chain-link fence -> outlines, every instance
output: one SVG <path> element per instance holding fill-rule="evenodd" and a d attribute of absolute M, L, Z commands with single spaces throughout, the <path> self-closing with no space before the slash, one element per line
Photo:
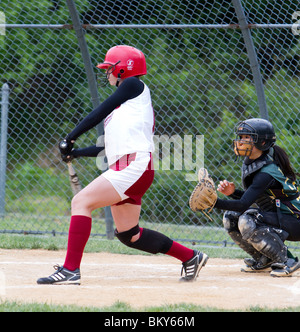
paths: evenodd
<path fill-rule="evenodd" d="M 188 206 L 188 198 L 196 182 L 187 181 L 190 174 L 196 172 L 202 159 L 197 153 L 197 145 L 204 143 L 204 164 L 210 171 L 216 182 L 224 178 L 240 183 L 240 165 L 235 160 L 231 144 L 234 134 L 234 126 L 239 121 L 249 117 L 269 116 L 276 129 L 279 144 L 287 149 L 294 167 L 299 171 L 300 157 L 300 96 L 299 77 L 300 73 L 299 28 L 300 12 L 296 1 L 247 0 L 241 1 L 212 0 L 200 1 L 92 1 L 75 1 L 93 67 L 103 60 L 107 49 L 118 44 L 132 45 L 142 50 L 147 58 L 148 73 L 143 79 L 151 90 L 156 122 L 155 134 L 158 141 L 156 177 L 152 186 L 143 199 L 141 225 L 147 225 L 177 239 L 208 243 L 224 243 L 229 239 L 222 229 L 222 211 L 215 210 L 211 215 L 213 223 L 203 215 L 192 213 Z M 94 107 L 82 56 L 67 4 L 61 0 L 24 1 L 4 0 L 0 5 L 2 23 L 0 33 L 1 86 L 7 82 L 10 88 L 8 122 L 6 182 L 0 184 L 5 186 L 5 204 L 0 221 L 0 231 L 5 232 L 48 233 L 67 233 L 69 224 L 71 193 L 66 165 L 60 159 L 57 144 Z M 95 159 L 81 158 L 73 161 L 81 182 L 85 185 L 100 173 Z M 93 234 L 106 235 L 104 210 L 94 211 Z M 95 128 L 76 141 L 76 147 L 94 145 L 98 134 Z M 98 88 L 100 102 L 111 94 L 113 88 Z M 183 154 L 188 143 L 191 148 L 189 161 Z M 242 17 L 237 10 L 238 4 L 243 6 Z M 162 152 L 169 143 L 171 152 Z M 169 168 L 162 165 L 166 159 L 169 163 Z"/>

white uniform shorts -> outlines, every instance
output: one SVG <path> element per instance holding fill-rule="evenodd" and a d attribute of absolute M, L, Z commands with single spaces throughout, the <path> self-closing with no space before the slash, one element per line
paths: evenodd
<path fill-rule="evenodd" d="M 139 152 L 131 154 L 125 155 L 111 165 L 107 171 L 102 174 L 113 186 L 121 197 L 121 201 L 114 205 L 119 205 L 127 203 L 138 205 L 141 205 L 142 198 L 145 193 L 152 183 L 154 178 L 154 173 L 152 155 L 150 152 Z"/>

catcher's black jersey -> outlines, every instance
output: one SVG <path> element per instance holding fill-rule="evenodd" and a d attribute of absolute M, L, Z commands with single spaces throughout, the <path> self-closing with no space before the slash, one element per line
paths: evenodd
<path fill-rule="evenodd" d="M 282 189 L 281 183 L 276 180 L 272 175 L 258 170 L 255 172 L 249 175 L 247 181 L 249 184 L 248 188 L 244 191 L 240 190 L 236 190 L 232 196 L 233 200 L 228 200 L 218 199 L 216 203 L 215 207 L 220 209 L 233 211 L 242 212 L 246 211 L 251 205 L 269 189 L 274 190 L 278 189 Z M 265 155 L 260 156 L 257 160 L 265 158 Z M 247 162 L 251 163 L 251 159 Z"/>

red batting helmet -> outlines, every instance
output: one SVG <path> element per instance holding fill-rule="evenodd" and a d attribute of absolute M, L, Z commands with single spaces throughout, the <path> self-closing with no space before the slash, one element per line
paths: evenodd
<path fill-rule="evenodd" d="M 113 76 L 123 79 L 130 77 L 146 75 L 147 72 L 145 56 L 141 51 L 133 47 L 125 45 L 120 45 L 112 47 L 108 50 L 105 57 L 104 62 L 97 65 L 97 68 L 103 69 L 107 69 L 112 67 L 112 72 Z"/>

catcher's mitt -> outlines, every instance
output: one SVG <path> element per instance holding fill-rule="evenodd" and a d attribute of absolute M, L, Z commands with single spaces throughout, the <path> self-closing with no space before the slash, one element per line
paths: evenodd
<path fill-rule="evenodd" d="M 197 211 L 202 211 L 208 209 L 208 212 L 211 212 L 217 200 L 217 193 L 215 189 L 215 185 L 212 179 L 205 168 L 201 168 L 198 173 L 198 183 L 194 189 L 190 197 L 189 201 L 189 205 L 192 211 L 196 212 Z"/>

